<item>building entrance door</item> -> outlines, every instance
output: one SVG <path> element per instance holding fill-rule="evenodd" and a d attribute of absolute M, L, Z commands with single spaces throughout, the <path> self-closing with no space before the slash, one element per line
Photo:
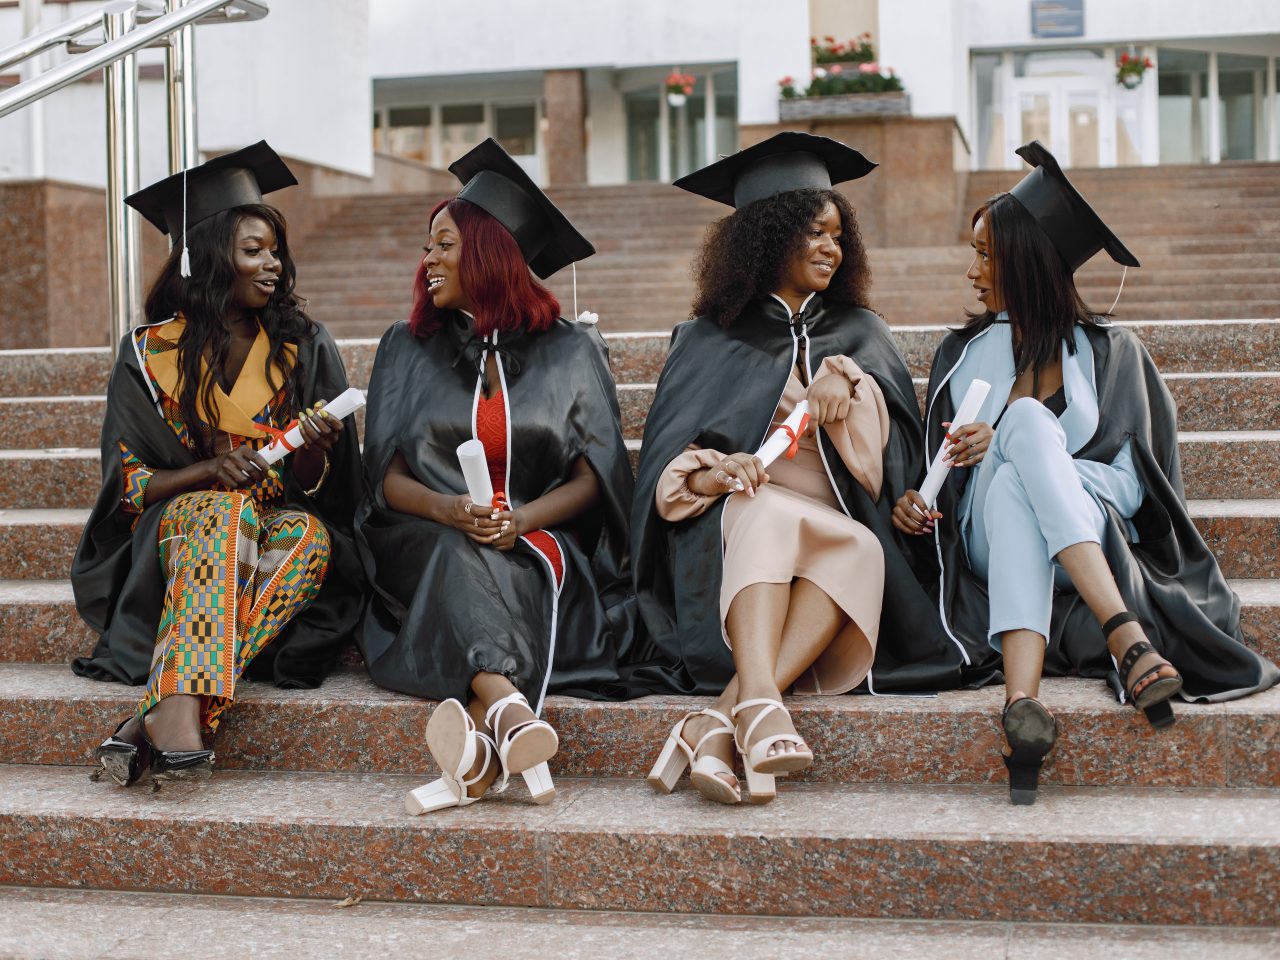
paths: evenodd
<path fill-rule="evenodd" d="M 1011 126 L 1015 145 L 1038 139 L 1050 149 L 1064 167 L 1110 167 L 1116 165 L 1114 83 L 1105 83 L 1094 77 L 1070 76 L 1019 77 L 1012 82 L 1013 109 Z"/>

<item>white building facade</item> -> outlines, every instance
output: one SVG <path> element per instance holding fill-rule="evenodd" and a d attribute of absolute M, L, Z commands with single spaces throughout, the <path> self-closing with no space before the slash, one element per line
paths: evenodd
<path fill-rule="evenodd" d="M 1280 37 L 1280 0 L 647 0 L 486 0 L 451 6 L 424 0 L 269 0 L 270 13 L 263 21 L 197 29 L 199 147 L 206 152 L 226 151 L 264 137 L 285 155 L 363 178 L 373 173 L 375 151 L 441 169 L 484 137 L 494 136 L 542 182 L 620 183 L 672 179 L 738 148 L 745 128 L 779 123 L 779 79 L 789 76 L 805 87 L 811 71 L 810 37 L 872 35 L 880 64 L 904 80 L 914 117 L 953 118 L 964 144 L 955 165 L 979 170 L 1017 166 L 1012 148 L 1033 137 L 1046 142 L 1069 167 L 1280 160 L 1280 104 L 1276 95 Z M 100 186 L 106 173 L 102 84 L 80 82 L 0 121 L 0 181 L 41 177 Z M 140 85 L 143 183 L 166 174 L 162 81 L 145 78 Z M 18 2 L 0 0 L 0 49 L 23 34 Z M 40 24 L 48 26 L 96 4 L 43 0 Z M 1117 62 L 1125 56 L 1153 63 L 1132 88 L 1117 81 Z M 678 106 L 666 93 L 665 80 L 673 71 L 694 77 L 692 93 Z M 141 60 L 153 79 L 161 61 L 159 51 L 146 51 Z M 582 154 L 578 165 L 562 163 L 565 150 Z M 564 106 L 566 89 L 581 103 Z"/>
<path fill-rule="evenodd" d="M 498 0 L 440 16 L 419 0 L 372 0 L 372 47 L 376 146 L 437 167 L 446 165 L 484 136 L 494 136 L 544 181 L 547 125 L 544 80 L 547 71 L 582 70 L 586 90 L 587 182 L 599 184 L 671 179 L 736 148 L 738 127 L 778 122 L 778 80 L 810 76 L 809 38 L 872 33 L 880 65 L 904 79 L 916 117 L 953 117 L 969 149 L 956 163 L 978 169 L 1016 167 L 1013 147 L 1035 137 L 1047 143 L 1069 165 L 1078 167 L 1280 159 L 1276 75 L 1280 46 L 1280 2 L 1265 0 L 703 0 L 602 0 L 598 2 Z M 667 104 L 662 81 L 672 70 L 696 77 L 695 93 L 680 108 Z M 1117 64 L 1124 56 L 1153 63 L 1132 87 L 1119 82 Z"/>

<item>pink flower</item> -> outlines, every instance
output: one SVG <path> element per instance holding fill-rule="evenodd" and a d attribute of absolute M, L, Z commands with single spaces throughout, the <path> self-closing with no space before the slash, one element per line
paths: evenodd
<path fill-rule="evenodd" d="M 784 76 L 779 82 L 779 86 L 792 86 L 794 83 L 794 78 L 790 76 Z"/>
<path fill-rule="evenodd" d="M 873 62 L 871 63 L 861 63 L 858 68 L 860 72 L 865 74 L 878 73 L 879 71 L 879 65 Z"/>
<path fill-rule="evenodd" d="M 833 75 L 840 75 L 843 71 L 842 65 L 837 63 L 831 66 L 829 72 Z"/>

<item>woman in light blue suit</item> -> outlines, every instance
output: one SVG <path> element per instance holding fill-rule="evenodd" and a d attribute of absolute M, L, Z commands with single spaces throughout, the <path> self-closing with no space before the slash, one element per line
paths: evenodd
<path fill-rule="evenodd" d="M 1050 153 L 1034 141 L 1017 152 L 1036 168 L 1009 193 L 990 199 L 973 217 L 974 262 L 968 274 L 986 310 L 943 339 L 934 358 L 928 394 L 926 451 L 937 450 L 945 437 L 953 466 L 932 511 L 916 491 L 908 491 L 893 509 L 896 528 L 907 534 L 934 534 L 941 566 L 940 611 L 952 636 L 985 639 L 1003 655 L 1007 700 L 1001 717 L 1008 745 L 1004 753 L 1013 803 L 1034 803 L 1040 766 L 1056 740 L 1057 721 L 1037 699 L 1042 672 L 1105 677 L 1121 701 L 1133 702 L 1156 728 L 1175 722 L 1170 699 L 1225 700 L 1267 688 L 1280 679 L 1280 671 L 1242 643 L 1238 602 L 1186 512 L 1178 457 L 1175 407 L 1152 360 L 1133 333 L 1091 313 L 1076 291 L 1072 273 L 1102 248 L 1126 267 L 1139 264 L 1071 185 Z M 949 423 L 975 378 L 992 386 L 974 423 Z"/>

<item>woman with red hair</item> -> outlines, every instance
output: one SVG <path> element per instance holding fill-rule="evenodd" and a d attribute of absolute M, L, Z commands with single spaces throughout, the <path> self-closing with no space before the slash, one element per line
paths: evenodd
<path fill-rule="evenodd" d="M 389 328 L 379 347 L 369 388 L 365 449 L 366 497 L 357 513 L 357 537 L 373 592 L 358 638 L 371 677 L 382 686 L 438 701 L 427 727 L 428 745 L 444 776 L 412 792 L 405 803 L 413 814 L 468 804 L 482 797 L 499 775 L 522 774 L 535 801 L 546 802 L 554 793 L 548 765 L 557 748 L 557 733 L 539 716 L 549 690 L 599 698 L 625 695 L 617 670 L 632 646 L 635 617 L 626 553 L 632 481 L 605 344 L 593 326 L 561 320 L 558 302 L 537 280 L 595 251 L 495 141 L 486 141 L 450 168 L 466 186 L 433 210 L 411 317 Z M 457 450 L 466 441 L 481 442 L 493 495 L 488 503 L 472 499 Z"/>

